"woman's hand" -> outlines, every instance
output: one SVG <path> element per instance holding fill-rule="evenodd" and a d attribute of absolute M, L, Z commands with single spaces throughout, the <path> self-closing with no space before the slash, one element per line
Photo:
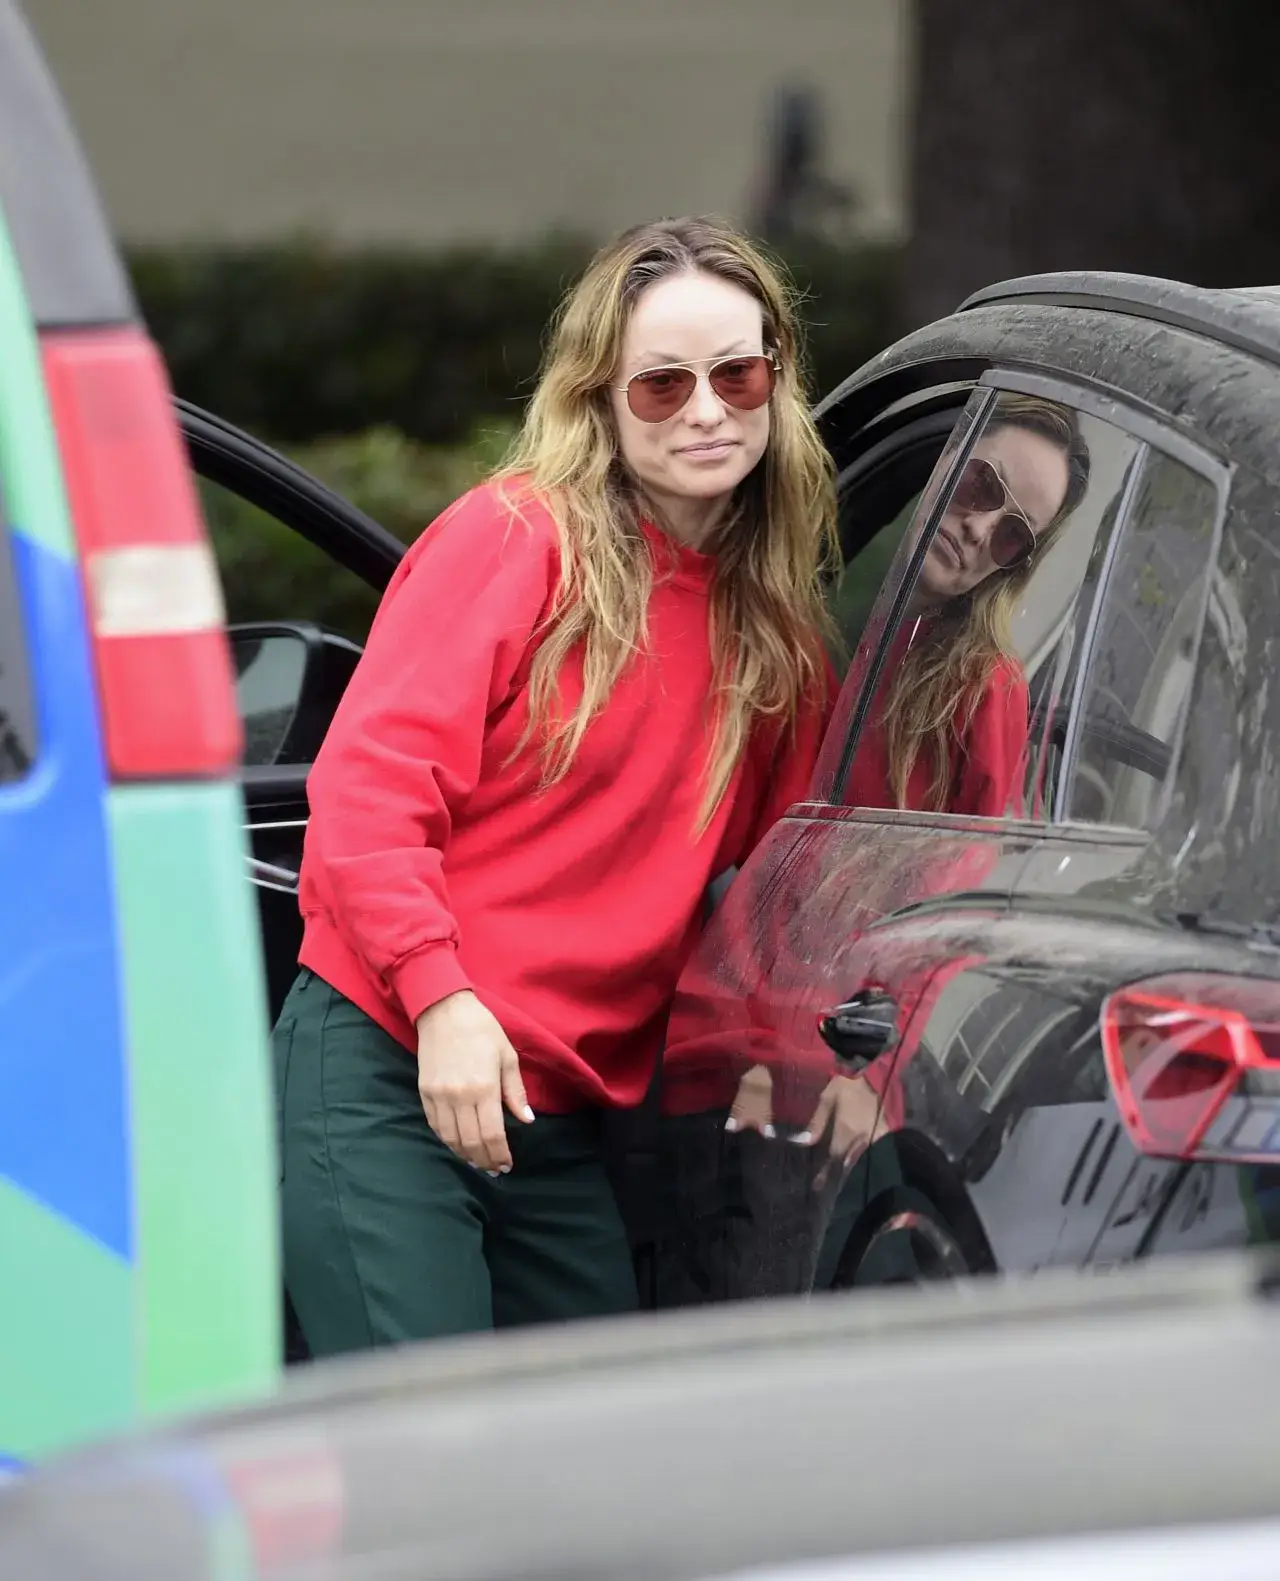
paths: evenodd
<path fill-rule="evenodd" d="M 805 1130 L 791 1139 L 795 1144 L 820 1148 L 826 1157 L 814 1180 L 814 1190 L 821 1190 L 836 1173 L 843 1178 L 865 1150 L 886 1133 L 880 1096 L 864 1078 L 839 1075 L 828 1083 Z"/>
<path fill-rule="evenodd" d="M 513 1167 L 503 1119 L 503 1104 L 525 1124 L 534 1120 L 521 1077 L 517 1056 L 498 1021 L 469 990 L 461 990 L 432 1005 L 418 1017 L 418 1089 L 427 1120 L 440 1140 L 461 1158 L 491 1173 L 506 1173 Z"/>
<path fill-rule="evenodd" d="M 767 1139 L 775 1136 L 775 1130 L 772 1120 L 772 1075 L 765 1065 L 756 1065 L 746 1071 L 740 1081 L 725 1127 L 726 1132 L 734 1133 L 754 1129 Z"/>

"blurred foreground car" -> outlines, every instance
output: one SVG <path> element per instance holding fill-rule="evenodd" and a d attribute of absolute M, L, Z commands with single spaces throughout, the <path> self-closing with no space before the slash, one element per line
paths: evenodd
<path fill-rule="evenodd" d="M 1273 1364 L 1280 1321 L 1265 1274 L 1242 1259 L 1172 1262 L 1102 1278 L 1050 1275 L 1036 1282 L 843 1296 L 451 1342 L 296 1372 L 276 1403 L 90 1453 L 37 1472 L 0 1497 L 0 1574 L 28 1581 L 247 1581 L 260 1577 L 314 1581 L 505 1581 L 525 1576 L 678 1581 L 739 1577 L 825 1581 L 1026 1581 L 1084 1575 L 1123 1581 L 1264 1581 L 1280 1572 L 1280 1387 Z"/>

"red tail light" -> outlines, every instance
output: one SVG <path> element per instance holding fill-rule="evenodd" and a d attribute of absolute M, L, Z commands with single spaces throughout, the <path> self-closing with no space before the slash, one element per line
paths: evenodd
<path fill-rule="evenodd" d="M 1107 1070 L 1124 1124 L 1138 1149 L 1155 1157 L 1273 1163 L 1280 1159 L 1280 981 L 1211 974 L 1179 974 L 1134 984 L 1110 996 L 1103 1006 L 1101 1029 Z"/>
<path fill-rule="evenodd" d="M 73 524 L 82 560 L 110 774 L 117 778 L 177 778 L 224 774 L 239 762 L 242 746 L 220 586 L 160 357 L 144 331 L 126 328 L 46 334 L 42 342 L 45 376 L 57 431 Z"/>

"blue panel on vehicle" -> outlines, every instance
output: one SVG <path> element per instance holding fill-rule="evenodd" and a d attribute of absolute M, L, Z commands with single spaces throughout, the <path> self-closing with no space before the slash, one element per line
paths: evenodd
<path fill-rule="evenodd" d="M 0 1174 L 121 1256 L 131 1257 L 132 1241 L 128 1116 L 121 1000 L 100 734 L 77 566 L 14 532 L 10 540 L 38 705 L 39 746 L 35 769 L 24 780 L 0 787 L 0 1086 Z"/>

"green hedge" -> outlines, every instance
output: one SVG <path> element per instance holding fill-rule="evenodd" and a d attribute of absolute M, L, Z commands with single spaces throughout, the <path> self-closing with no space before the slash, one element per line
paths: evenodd
<path fill-rule="evenodd" d="M 456 249 L 427 254 L 410 251 L 345 252 L 310 243 L 251 248 L 133 248 L 128 260 L 143 315 L 164 351 L 177 392 L 257 434 L 293 443 L 387 427 L 421 443 L 461 443 L 487 419 L 511 420 L 537 372 L 543 330 L 557 300 L 583 266 L 590 250 L 579 240 L 553 239 L 522 249 Z M 892 339 L 898 254 L 884 245 L 851 250 L 812 243 L 785 258 L 805 295 L 817 394 L 827 391 Z"/>
<path fill-rule="evenodd" d="M 231 622 L 303 618 L 363 642 L 379 596 L 291 530 L 220 486 L 200 482 L 203 507 L 219 566 Z M 515 427 L 492 422 L 459 446 L 425 446 L 409 440 L 393 429 L 380 428 L 353 435 L 285 447 L 296 461 L 409 544 L 445 507 L 483 477 L 502 456 Z"/>

